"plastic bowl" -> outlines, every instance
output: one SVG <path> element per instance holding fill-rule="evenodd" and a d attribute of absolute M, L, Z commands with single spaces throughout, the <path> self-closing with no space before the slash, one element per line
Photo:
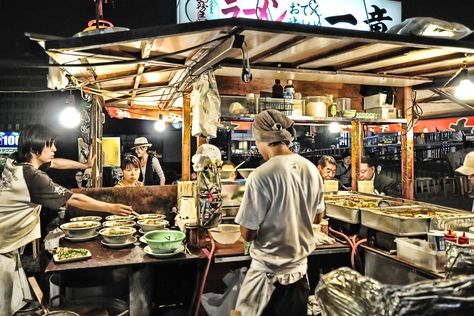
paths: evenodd
<path fill-rule="evenodd" d="M 160 219 L 146 219 L 142 220 L 139 220 L 138 223 L 144 232 L 150 232 L 148 231 L 158 230 L 166 228 L 169 224 L 170 223 L 166 220 Z"/>
<path fill-rule="evenodd" d="M 235 224 L 221 224 L 216 227 L 217 228 L 212 228 L 208 230 L 209 232 L 216 241 L 221 244 L 233 244 L 233 243 L 237 242 L 241 235 L 240 230 L 240 226 Z"/>
<path fill-rule="evenodd" d="M 157 254 L 170 253 L 175 251 L 182 243 L 185 238 L 185 234 L 181 231 L 167 230 L 157 230 L 145 233 L 144 238 L 153 253 Z"/>
<path fill-rule="evenodd" d="M 65 233 L 68 237 L 75 238 L 82 238 L 94 236 L 96 233 L 96 229 L 100 226 L 100 222 L 90 221 L 78 221 L 74 222 L 69 222 L 61 225 L 60 227 Z"/>
<path fill-rule="evenodd" d="M 136 228 L 126 227 L 111 227 L 109 228 L 104 228 L 99 231 L 100 235 L 102 236 L 106 243 L 113 244 L 122 244 L 128 241 L 132 235 L 136 232 Z"/>
<path fill-rule="evenodd" d="M 164 220 L 166 217 L 167 216 L 163 214 L 153 213 L 148 213 L 144 214 L 140 214 L 137 218 L 141 221 L 141 220 L 150 219 L 159 219 Z"/>
<path fill-rule="evenodd" d="M 237 169 L 237 170 L 242 177 L 246 179 L 247 179 L 250 174 L 256 169 L 254 168 L 244 168 L 240 169 L 241 168 Z"/>

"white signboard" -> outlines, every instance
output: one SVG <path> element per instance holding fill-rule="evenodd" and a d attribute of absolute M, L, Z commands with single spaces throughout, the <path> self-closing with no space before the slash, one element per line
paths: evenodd
<path fill-rule="evenodd" d="M 388 0 L 366 0 L 364 5 L 364 1 L 346 0 L 178 0 L 178 23 L 184 23 L 198 21 L 231 18 L 248 18 L 320 26 L 335 27 L 340 28 L 384 32 L 394 25 L 401 22 L 401 2 Z"/>

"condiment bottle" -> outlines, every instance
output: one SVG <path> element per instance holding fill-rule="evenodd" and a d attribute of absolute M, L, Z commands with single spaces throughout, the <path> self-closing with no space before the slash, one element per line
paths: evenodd
<path fill-rule="evenodd" d="M 292 80 L 288 80 L 287 83 L 288 84 L 284 87 L 283 96 L 286 99 L 292 100 L 294 99 L 295 89 L 293 85 L 292 84 Z"/>
<path fill-rule="evenodd" d="M 455 234 L 450 230 L 448 230 L 448 234 L 447 232 L 444 237 L 445 241 L 448 241 L 456 243 L 457 242 L 457 238 L 456 234 Z"/>
<path fill-rule="evenodd" d="M 320 223 L 321 231 L 321 232 L 327 235 L 328 235 L 329 231 L 328 220 L 324 219 L 323 220 L 322 219 Z"/>
<path fill-rule="evenodd" d="M 464 232 L 463 232 L 463 235 L 458 237 L 458 244 L 469 244 L 469 239 L 470 238 L 466 237 L 466 233 Z"/>
<path fill-rule="evenodd" d="M 275 98 L 283 98 L 283 88 L 280 83 L 280 81 L 279 79 L 275 79 L 275 83 L 272 88 L 272 97 Z"/>

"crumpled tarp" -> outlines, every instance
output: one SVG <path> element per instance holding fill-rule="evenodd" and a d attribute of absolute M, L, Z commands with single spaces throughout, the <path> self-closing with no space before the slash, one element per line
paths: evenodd
<path fill-rule="evenodd" d="M 430 280 L 415 283 L 404 286 L 394 285 L 385 285 L 369 277 L 364 276 L 355 271 L 348 268 L 340 268 L 322 276 L 315 292 L 321 306 L 322 315 L 338 316 L 361 315 L 400 316 L 417 315 L 462 316 L 472 315 L 474 308 L 474 276 L 466 275 L 456 276 L 449 279 Z"/>

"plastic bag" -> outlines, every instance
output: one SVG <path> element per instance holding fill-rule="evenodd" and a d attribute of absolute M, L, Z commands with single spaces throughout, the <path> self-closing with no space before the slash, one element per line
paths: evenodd
<path fill-rule="evenodd" d="M 214 138 L 217 136 L 217 129 L 220 119 L 221 103 L 216 81 L 213 72 L 209 71 L 210 72 L 203 73 L 193 85 L 192 100 L 193 113 L 192 130 L 192 135 L 196 137 L 199 136 L 208 136 Z"/>
<path fill-rule="evenodd" d="M 446 242 L 446 272 L 448 277 L 450 277 L 465 274 L 474 274 L 474 245 L 459 245 L 455 243 L 451 242 Z"/>
<path fill-rule="evenodd" d="M 230 315 L 230 312 L 235 308 L 237 299 L 241 286 L 245 277 L 246 267 L 241 268 L 241 269 L 229 272 L 224 276 L 223 281 L 227 287 L 226 291 L 222 294 L 216 293 L 206 293 L 202 295 L 202 304 L 206 312 L 209 316 L 213 316 Z"/>
<path fill-rule="evenodd" d="M 387 33 L 406 35 L 413 35 L 426 37 L 430 37 L 452 39 L 458 40 L 471 34 L 473 31 L 461 24 L 428 17 L 414 17 L 405 20 L 389 29 Z"/>

